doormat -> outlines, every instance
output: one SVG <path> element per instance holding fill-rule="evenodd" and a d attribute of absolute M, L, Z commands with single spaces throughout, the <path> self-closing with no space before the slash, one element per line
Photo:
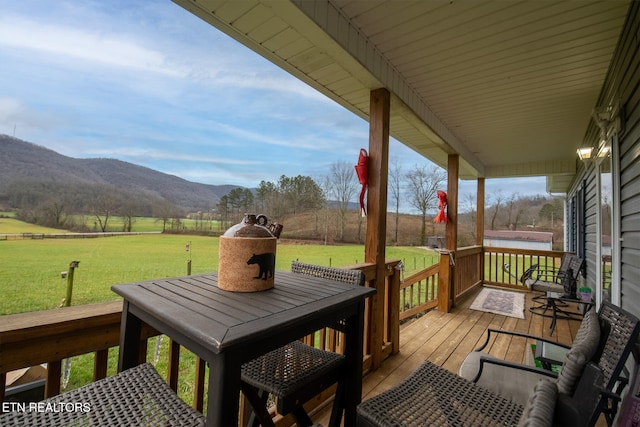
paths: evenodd
<path fill-rule="evenodd" d="M 480 293 L 473 302 L 470 307 L 471 309 L 486 312 L 524 319 L 525 296 L 524 293 L 487 288 L 483 288 Z"/>

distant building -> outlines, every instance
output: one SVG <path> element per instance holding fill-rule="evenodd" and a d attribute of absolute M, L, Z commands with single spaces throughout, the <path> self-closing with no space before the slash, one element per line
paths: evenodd
<path fill-rule="evenodd" d="M 428 236 L 427 239 L 427 246 L 431 247 L 432 248 L 445 248 L 446 246 L 446 238 L 443 236 Z"/>
<path fill-rule="evenodd" d="M 483 245 L 486 246 L 519 249 L 546 250 L 552 250 L 553 246 L 553 232 L 522 231 L 498 230 L 485 230 L 484 234 Z"/>

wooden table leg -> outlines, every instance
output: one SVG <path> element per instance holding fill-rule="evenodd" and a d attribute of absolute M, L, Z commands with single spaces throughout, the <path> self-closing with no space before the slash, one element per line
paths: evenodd
<path fill-rule="evenodd" d="M 343 392 L 339 394 L 335 397 L 343 402 L 335 401 L 330 425 L 340 425 L 340 416 L 344 409 L 344 426 L 356 425 L 356 407 L 361 402 L 362 386 L 363 346 L 364 310 L 364 302 L 359 303 L 356 315 L 347 320 L 346 334 L 345 355 L 347 356 L 345 382 Z"/>
<path fill-rule="evenodd" d="M 207 426 L 238 426 L 241 366 L 236 360 L 239 359 L 232 354 L 223 353 L 215 356 L 213 360 L 209 361 L 210 370 L 209 371 L 207 416 Z"/>
<path fill-rule="evenodd" d="M 140 360 L 139 353 L 139 345 L 142 327 L 142 321 L 138 318 L 129 312 L 130 303 L 125 300 L 123 306 L 121 324 L 119 350 L 118 372 L 137 366 Z"/>

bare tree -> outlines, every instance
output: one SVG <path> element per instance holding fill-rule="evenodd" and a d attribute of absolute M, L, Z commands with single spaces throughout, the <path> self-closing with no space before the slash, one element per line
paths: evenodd
<path fill-rule="evenodd" d="M 493 195 L 493 199 L 495 202 L 494 207 L 494 211 L 492 215 L 490 228 L 491 230 L 495 230 L 495 224 L 497 216 L 502 204 L 504 197 L 501 190 L 497 190 L 494 196 Z"/>
<path fill-rule="evenodd" d="M 438 188 L 441 187 L 446 178 L 446 172 L 437 166 L 433 166 L 427 170 L 427 165 L 416 165 L 413 170 L 406 174 L 407 182 L 407 190 L 411 204 L 420 211 L 422 220 L 421 231 L 421 245 L 424 245 L 426 241 L 426 222 L 427 212 L 432 201 L 434 201 L 434 209 Z"/>
<path fill-rule="evenodd" d="M 65 209 L 64 204 L 54 200 L 49 202 L 43 209 L 43 213 L 45 218 L 45 224 L 57 228 L 64 228 L 66 220 Z"/>
<path fill-rule="evenodd" d="M 323 176 L 318 179 L 319 187 L 321 191 L 322 199 L 322 205 L 321 207 L 324 219 L 323 220 L 322 234 L 324 239 L 324 244 L 327 245 L 328 241 L 328 235 L 329 219 L 330 211 L 329 200 L 329 196 L 331 192 L 331 184 L 329 176 Z M 318 224 L 319 220 L 318 216 L 318 212 L 316 210 L 316 227 L 315 225 L 316 232 L 319 232 Z"/>
<path fill-rule="evenodd" d="M 471 225 L 470 229 L 471 237 L 474 242 L 476 241 L 476 227 L 475 227 L 477 215 L 477 198 L 476 194 L 472 193 L 466 193 L 464 197 L 465 204 L 468 211 Z"/>
<path fill-rule="evenodd" d="M 511 194 L 506 202 L 507 206 L 507 223 L 506 225 L 508 229 L 518 229 L 514 224 L 513 218 L 515 213 L 517 216 L 517 208 L 520 197 L 517 192 Z"/>
<path fill-rule="evenodd" d="M 348 204 L 353 198 L 357 191 L 357 187 L 358 183 L 353 165 L 346 161 L 339 161 L 331 164 L 329 177 L 330 187 L 330 195 L 338 204 L 339 217 L 338 240 L 343 240 L 346 220 L 346 213 L 348 209 Z"/>
<path fill-rule="evenodd" d="M 108 222 L 111 216 L 117 212 L 122 202 L 117 193 L 112 188 L 106 187 L 101 187 L 96 189 L 96 191 L 93 195 L 90 206 L 91 213 L 93 214 L 97 222 L 96 223 L 102 232 L 106 232 L 108 228 Z"/>
<path fill-rule="evenodd" d="M 128 201 L 123 203 L 123 205 L 119 209 L 123 224 L 123 232 L 131 232 L 135 222 L 136 208 L 137 206 L 133 203 Z"/>
<path fill-rule="evenodd" d="M 395 206 L 395 217 L 394 238 L 394 242 L 398 242 L 399 214 L 399 208 L 401 197 L 401 186 L 403 179 L 401 166 L 398 158 L 394 158 L 389 172 L 389 182 L 388 186 L 392 202 Z"/>
<path fill-rule="evenodd" d="M 157 219 L 158 222 L 162 222 L 162 232 L 165 233 L 167 225 L 169 223 L 170 219 L 176 217 L 178 214 L 178 210 L 176 206 L 172 203 L 164 199 L 160 199 L 152 208 L 153 214 Z"/>

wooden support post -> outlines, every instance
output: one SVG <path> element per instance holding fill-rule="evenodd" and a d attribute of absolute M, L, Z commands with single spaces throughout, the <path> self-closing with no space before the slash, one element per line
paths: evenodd
<path fill-rule="evenodd" d="M 450 251 L 455 251 L 457 248 L 458 224 L 458 189 L 459 167 L 459 156 L 456 154 L 450 154 L 448 157 L 448 164 L 447 203 L 448 218 L 449 220 L 446 225 L 446 249 Z"/>
<path fill-rule="evenodd" d="M 368 180 L 367 211 L 367 228 L 365 244 L 365 262 L 376 263 L 376 274 L 375 287 L 378 293 L 371 298 L 372 313 L 371 326 L 371 337 L 372 369 L 379 367 L 382 361 L 382 346 L 384 338 L 384 322 L 385 261 L 387 196 L 390 106 L 390 93 L 385 87 L 371 91 L 370 96 L 370 122 Z"/>
<path fill-rule="evenodd" d="M 485 178 L 477 178 L 477 196 L 476 219 L 476 245 L 482 247 L 484 240 L 484 222 L 485 190 Z M 485 276 L 484 248 L 482 248 L 481 255 L 478 266 L 478 276 L 483 283 Z"/>
<path fill-rule="evenodd" d="M 457 246 L 458 224 L 458 188 L 459 166 L 459 156 L 451 153 L 448 157 L 448 161 L 447 206 L 448 221 L 446 225 L 446 252 L 441 253 L 440 262 L 440 267 L 438 287 L 438 309 L 443 312 L 448 313 L 453 304 L 455 296 L 453 288 L 455 277 L 455 257 Z"/>
<path fill-rule="evenodd" d="M 481 246 L 483 245 L 484 229 L 484 221 L 485 189 L 485 178 L 477 178 L 477 196 L 476 219 L 476 245 Z"/>

